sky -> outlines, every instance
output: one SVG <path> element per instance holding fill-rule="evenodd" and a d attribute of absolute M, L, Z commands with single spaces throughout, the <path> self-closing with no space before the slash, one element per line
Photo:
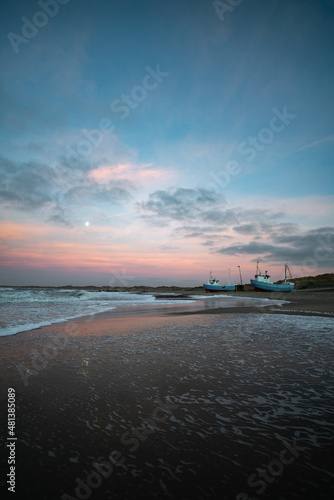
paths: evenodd
<path fill-rule="evenodd" d="M 108 286 L 158 285 L 199 286 L 208 279 L 210 271 L 225 284 L 230 269 L 232 282 L 239 283 L 239 266 L 244 284 L 255 274 L 257 260 L 262 272 L 267 269 L 273 280 L 282 279 L 286 261 L 294 277 L 334 272 L 334 174 L 333 163 L 334 137 L 334 0 L 168 0 L 93 0 L 2 0 L 0 10 L 1 105 L 0 158 L 0 285 L 85 285 Z"/>

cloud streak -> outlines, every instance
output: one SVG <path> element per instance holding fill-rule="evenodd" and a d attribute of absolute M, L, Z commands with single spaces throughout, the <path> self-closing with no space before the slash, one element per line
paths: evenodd
<path fill-rule="evenodd" d="M 329 136 L 328 136 L 313 142 L 309 144 L 307 144 L 298 149 L 297 151 L 302 151 L 324 145 L 325 144 L 329 144 L 334 142 L 334 134 Z"/>
<path fill-rule="evenodd" d="M 276 211 L 265 208 L 256 208 L 230 207 L 224 198 L 215 191 L 209 191 L 201 188 L 185 189 L 179 188 L 174 190 L 160 190 L 151 194 L 146 202 L 142 202 L 139 207 L 142 211 L 147 212 L 148 221 L 159 226 L 159 221 L 167 222 L 174 225 L 173 236 L 182 239 L 192 239 L 204 246 L 211 247 L 211 252 L 233 256 L 250 256 L 254 261 L 259 258 L 264 261 L 277 263 L 287 261 L 297 265 L 301 265 L 311 259 L 315 259 L 323 266 L 334 266 L 334 227 L 329 226 L 310 230 L 304 230 L 296 223 L 285 221 L 287 215 L 282 211 Z M 239 242 L 241 236 L 244 241 Z"/>
<path fill-rule="evenodd" d="M 266 231 L 273 226 L 277 227 L 278 221 L 286 216 L 283 211 L 277 212 L 266 208 L 262 209 L 236 207 L 230 206 L 222 194 L 216 191 L 202 188 L 178 188 L 174 189 L 156 191 L 150 194 L 147 201 L 138 203 L 138 210 L 144 214 L 144 218 L 149 222 L 156 224 L 160 222 L 177 224 L 186 223 L 177 230 L 183 232 L 186 237 L 211 233 L 220 233 L 224 230 L 234 230 L 239 233 L 250 234 L 254 231 Z"/>
<path fill-rule="evenodd" d="M 75 171 L 57 164 L 52 166 L 34 161 L 22 163 L 18 162 L 13 162 L 5 158 L 0 158 L 0 165 L 1 180 L 0 185 L 0 202 L 6 210 L 23 211 L 33 214 L 43 210 L 46 214 L 49 221 L 56 224 L 71 225 L 71 219 L 76 211 L 84 205 L 87 207 L 92 206 L 110 207 L 114 205 L 119 205 L 132 199 L 132 194 L 135 189 L 133 182 L 127 179 L 108 180 L 104 183 L 98 182 L 92 177 L 87 176 L 85 172 L 79 170 Z"/>
<path fill-rule="evenodd" d="M 334 267 L 334 227 L 323 227 L 303 232 L 286 234 L 282 226 L 281 234 L 277 234 L 271 238 L 271 243 L 261 240 L 253 240 L 245 244 L 236 244 L 219 248 L 216 252 L 221 254 L 239 256 L 245 255 L 256 256 L 253 260 L 255 261 L 259 259 L 265 262 L 282 262 L 287 261 L 298 266 L 306 266 L 310 263 L 316 263 L 322 266 Z"/>
<path fill-rule="evenodd" d="M 221 196 L 217 200 L 217 192 L 200 188 L 196 189 L 192 188 L 178 188 L 167 190 L 159 190 L 150 194 L 148 200 L 145 202 L 138 203 L 138 208 L 150 217 L 173 221 L 209 220 L 211 217 L 216 218 L 221 206 L 225 204 L 225 199 Z"/>

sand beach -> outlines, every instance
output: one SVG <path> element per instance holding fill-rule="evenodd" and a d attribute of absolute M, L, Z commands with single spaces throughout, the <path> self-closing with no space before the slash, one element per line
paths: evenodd
<path fill-rule="evenodd" d="M 304 315 L 308 316 L 317 315 L 331 317 L 334 313 L 334 289 L 330 288 L 324 290 L 320 289 L 316 290 L 297 290 L 291 293 L 255 292 L 256 291 L 240 292 L 233 292 L 233 297 L 239 297 L 241 302 L 245 297 L 256 299 L 261 298 L 265 298 L 278 301 L 283 300 L 285 303 L 279 306 L 275 305 L 266 306 L 260 309 L 260 313 L 275 314 L 279 314 L 283 313 L 289 315 Z M 248 313 L 259 311 L 259 309 L 252 306 L 240 308 L 218 308 L 199 311 L 202 314 L 220 314 L 229 312 Z"/>
<path fill-rule="evenodd" d="M 1 490 L 8 490 L 9 457 L 12 449 L 15 455 L 15 492 L 28 500 L 33 499 L 178 499 L 331 499 L 334 492 L 333 476 L 334 342 L 334 322 L 333 291 L 297 291 L 282 297 L 251 292 L 238 292 L 233 296 L 238 302 L 232 307 L 222 307 L 218 299 L 178 304 L 178 296 L 174 304 L 121 308 L 0 338 L 0 360 L 2 417 L 6 415 L 8 387 L 15 390 L 15 447 L 9 448 L 7 421 L 1 418 L 1 444 L 4 451 L 1 474 Z M 270 305 L 259 306 L 256 300 L 270 299 Z M 186 290 L 177 293 L 183 297 L 192 293 Z M 271 300 L 284 301 L 281 305 L 274 305 Z"/>

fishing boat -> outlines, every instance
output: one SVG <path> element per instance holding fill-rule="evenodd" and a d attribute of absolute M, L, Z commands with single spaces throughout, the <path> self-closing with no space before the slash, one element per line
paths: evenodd
<path fill-rule="evenodd" d="M 287 281 L 287 271 L 291 275 L 287 264 L 285 264 L 285 278 L 283 282 L 279 284 L 275 284 L 270 281 L 270 276 L 266 270 L 264 275 L 260 272 L 258 264 L 260 263 L 257 261 L 257 267 L 256 271 L 255 278 L 250 280 L 251 285 L 253 286 L 255 290 L 266 291 L 287 292 L 291 292 L 294 288 L 295 283 Z"/>
<path fill-rule="evenodd" d="M 217 279 L 212 277 L 212 273 L 210 270 L 210 276 L 207 282 L 203 284 L 203 286 L 207 293 L 209 292 L 226 291 L 235 291 L 236 289 L 236 285 L 231 285 L 230 280 L 230 269 L 229 271 L 229 281 L 228 285 L 220 285 L 218 280 Z"/>

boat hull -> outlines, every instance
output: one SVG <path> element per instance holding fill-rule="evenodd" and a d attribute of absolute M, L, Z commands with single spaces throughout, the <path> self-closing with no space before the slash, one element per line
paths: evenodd
<path fill-rule="evenodd" d="M 217 285 L 203 284 L 203 286 L 206 291 L 211 293 L 212 292 L 223 291 L 221 292 L 228 291 L 235 291 L 236 289 L 236 285 L 224 285 L 226 286 Z"/>
<path fill-rule="evenodd" d="M 251 285 L 257 290 L 264 291 L 286 292 L 290 292 L 293 291 L 294 287 L 294 283 L 284 283 L 280 284 L 268 283 L 261 282 L 254 280 L 250 280 Z"/>

